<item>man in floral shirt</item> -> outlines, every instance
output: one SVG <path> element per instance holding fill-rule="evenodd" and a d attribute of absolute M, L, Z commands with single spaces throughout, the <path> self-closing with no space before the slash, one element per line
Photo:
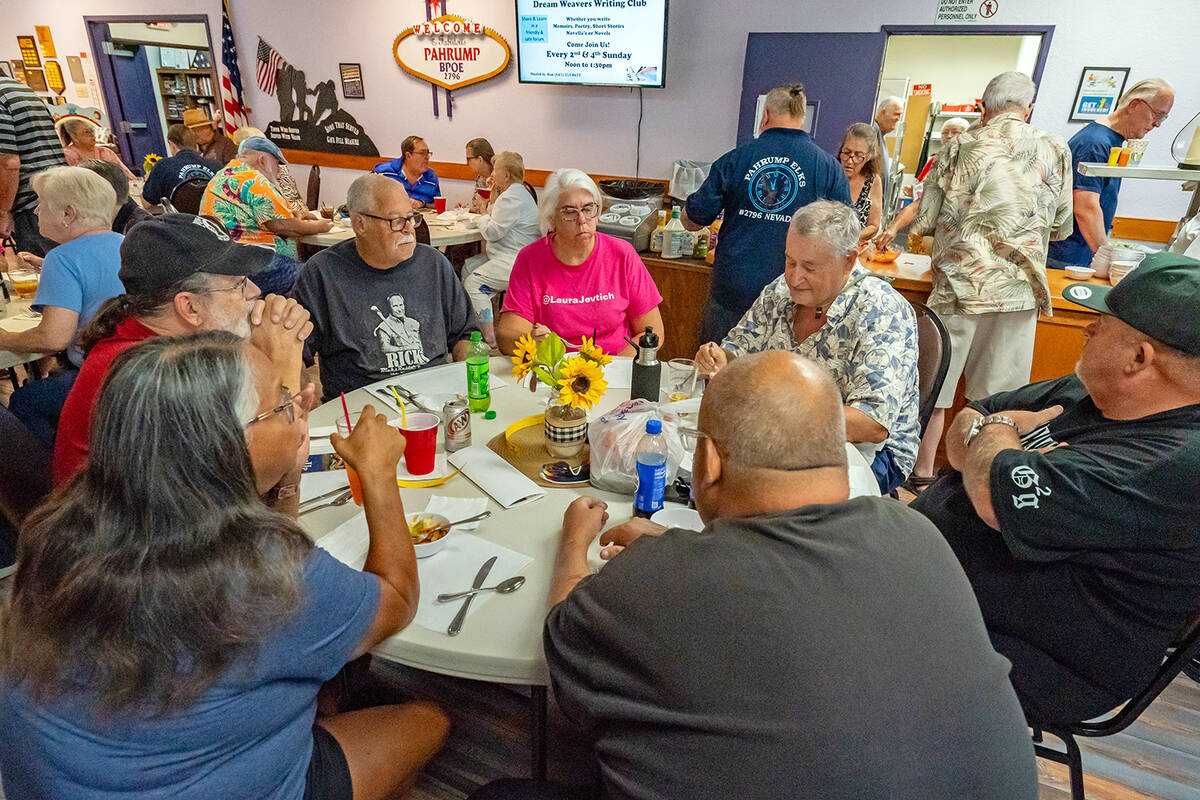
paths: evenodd
<path fill-rule="evenodd" d="M 926 182 L 920 209 L 911 231 L 933 235 L 933 286 L 927 305 L 945 321 L 952 340 L 950 368 L 925 434 L 910 487 L 919 489 L 931 482 L 936 451 L 943 430 L 945 410 L 952 405 L 960 376 L 965 372 L 967 400 L 975 400 L 1024 385 L 1029 379 L 1038 314 L 1053 315 L 1045 271 L 1049 241 L 1065 239 L 1072 231 L 1072 159 L 1066 140 L 1027 125 L 1036 90 L 1031 78 L 1020 72 L 1005 72 L 992 79 L 983 93 L 981 122 L 956 138 L 938 157 Z"/>
<path fill-rule="evenodd" d="M 813 360 L 828 369 L 842 396 L 847 439 L 869 460 L 882 492 L 887 493 L 904 481 L 914 465 L 919 440 L 918 349 L 915 313 L 910 305 L 889 284 L 857 263 L 859 224 L 855 211 L 841 202 L 818 201 L 801 208 L 791 220 L 785 243 L 785 273 L 768 285 L 720 345 L 710 342 L 702 345 L 696 357 L 701 372 L 711 375 L 737 356 L 769 350 L 787 350 Z"/>
<path fill-rule="evenodd" d="M 306 235 L 327 232 L 333 224 L 325 219 L 302 219 L 295 216 L 276 184 L 280 165 L 287 163 L 278 147 L 265 137 L 251 137 L 244 140 L 239 147 L 237 158 L 232 161 L 209 182 L 201 203 L 200 215 L 216 217 L 226 229 L 234 242 L 274 249 L 275 257 L 267 270 L 251 277 L 264 293 L 287 295 L 292 288 L 299 268 L 295 238 Z"/>

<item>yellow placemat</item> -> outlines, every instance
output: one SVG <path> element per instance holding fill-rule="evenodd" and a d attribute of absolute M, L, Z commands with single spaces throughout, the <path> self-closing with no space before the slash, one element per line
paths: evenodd
<path fill-rule="evenodd" d="M 569 466 L 579 466 L 589 460 L 589 448 L 587 442 L 576 456 L 566 459 L 550 455 L 545 448 L 544 413 L 523 418 L 509 425 L 503 433 L 497 435 L 487 443 L 488 447 L 540 486 L 550 488 L 588 485 L 586 480 L 570 483 L 558 483 L 545 480 L 541 474 L 542 466 L 549 462 L 565 461 Z"/>

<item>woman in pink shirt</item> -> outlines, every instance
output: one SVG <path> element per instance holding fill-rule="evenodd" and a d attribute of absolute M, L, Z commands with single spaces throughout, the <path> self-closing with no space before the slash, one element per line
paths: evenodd
<path fill-rule="evenodd" d="M 552 331 L 562 337 L 569 349 L 579 347 L 583 336 L 591 337 L 595 331 L 596 344 L 609 354 L 633 355 L 635 350 L 624 341 L 626 336 L 633 338 L 649 326 L 665 341 L 665 332 L 658 307 L 663 299 L 639 256 L 628 242 L 596 232 L 596 221 L 601 209 L 601 194 L 589 175 L 577 169 L 560 169 L 548 178 L 539 207 L 540 228 L 546 235 L 519 251 L 514 263 L 496 335 L 501 352 L 511 356 L 518 338 L 529 333 L 538 342 Z"/>
<path fill-rule="evenodd" d="M 130 180 L 135 179 L 134 174 L 125 166 L 111 149 L 97 145 L 94 127 L 82 120 L 76 119 L 64 123 L 62 131 L 65 142 L 64 152 L 68 165 L 74 166 L 80 165 L 89 160 L 101 160 L 118 164 Z"/>

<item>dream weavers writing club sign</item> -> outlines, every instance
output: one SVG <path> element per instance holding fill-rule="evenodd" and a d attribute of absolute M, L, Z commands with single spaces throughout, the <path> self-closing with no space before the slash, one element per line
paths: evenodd
<path fill-rule="evenodd" d="M 446 14 L 439 17 L 415 24 L 401 32 L 394 41 L 393 51 L 396 62 L 405 72 L 449 91 L 486 80 L 499 74 L 508 66 L 511 56 L 509 45 L 498 33 L 478 22 Z"/>

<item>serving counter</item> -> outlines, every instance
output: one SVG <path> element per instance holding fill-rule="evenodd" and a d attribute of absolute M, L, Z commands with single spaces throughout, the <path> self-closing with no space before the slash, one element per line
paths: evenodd
<path fill-rule="evenodd" d="M 666 331 L 666 341 L 660 353 L 660 359 L 693 357 L 699 346 L 700 321 L 710 288 L 712 267 L 703 261 L 692 259 L 667 259 L 645 252 L 642 258 L 663 297 L 662 314 Z M 1068 278 L 1062 270 L 1049 269 L 1047 273 L 1052 297 L 1053 317 L 1040 317 L 1037 326 L 1031 381 L 1060 377 L 1072 371 L 1083 344 L 1083 329 L 1099 314 L 1062 299 L 1062 290 L 1068 284 L 1078 282 Z M 931 290 L 932 280 L 926 257 L 914 264 L 905 259 L 888 264 L 863 260 L 864 267 L 891 279 L 893 287 L 908 300 L 925 303 Z M 1090 283 L 1107 286 L 1106 280 L 1092 279 Z"/>

